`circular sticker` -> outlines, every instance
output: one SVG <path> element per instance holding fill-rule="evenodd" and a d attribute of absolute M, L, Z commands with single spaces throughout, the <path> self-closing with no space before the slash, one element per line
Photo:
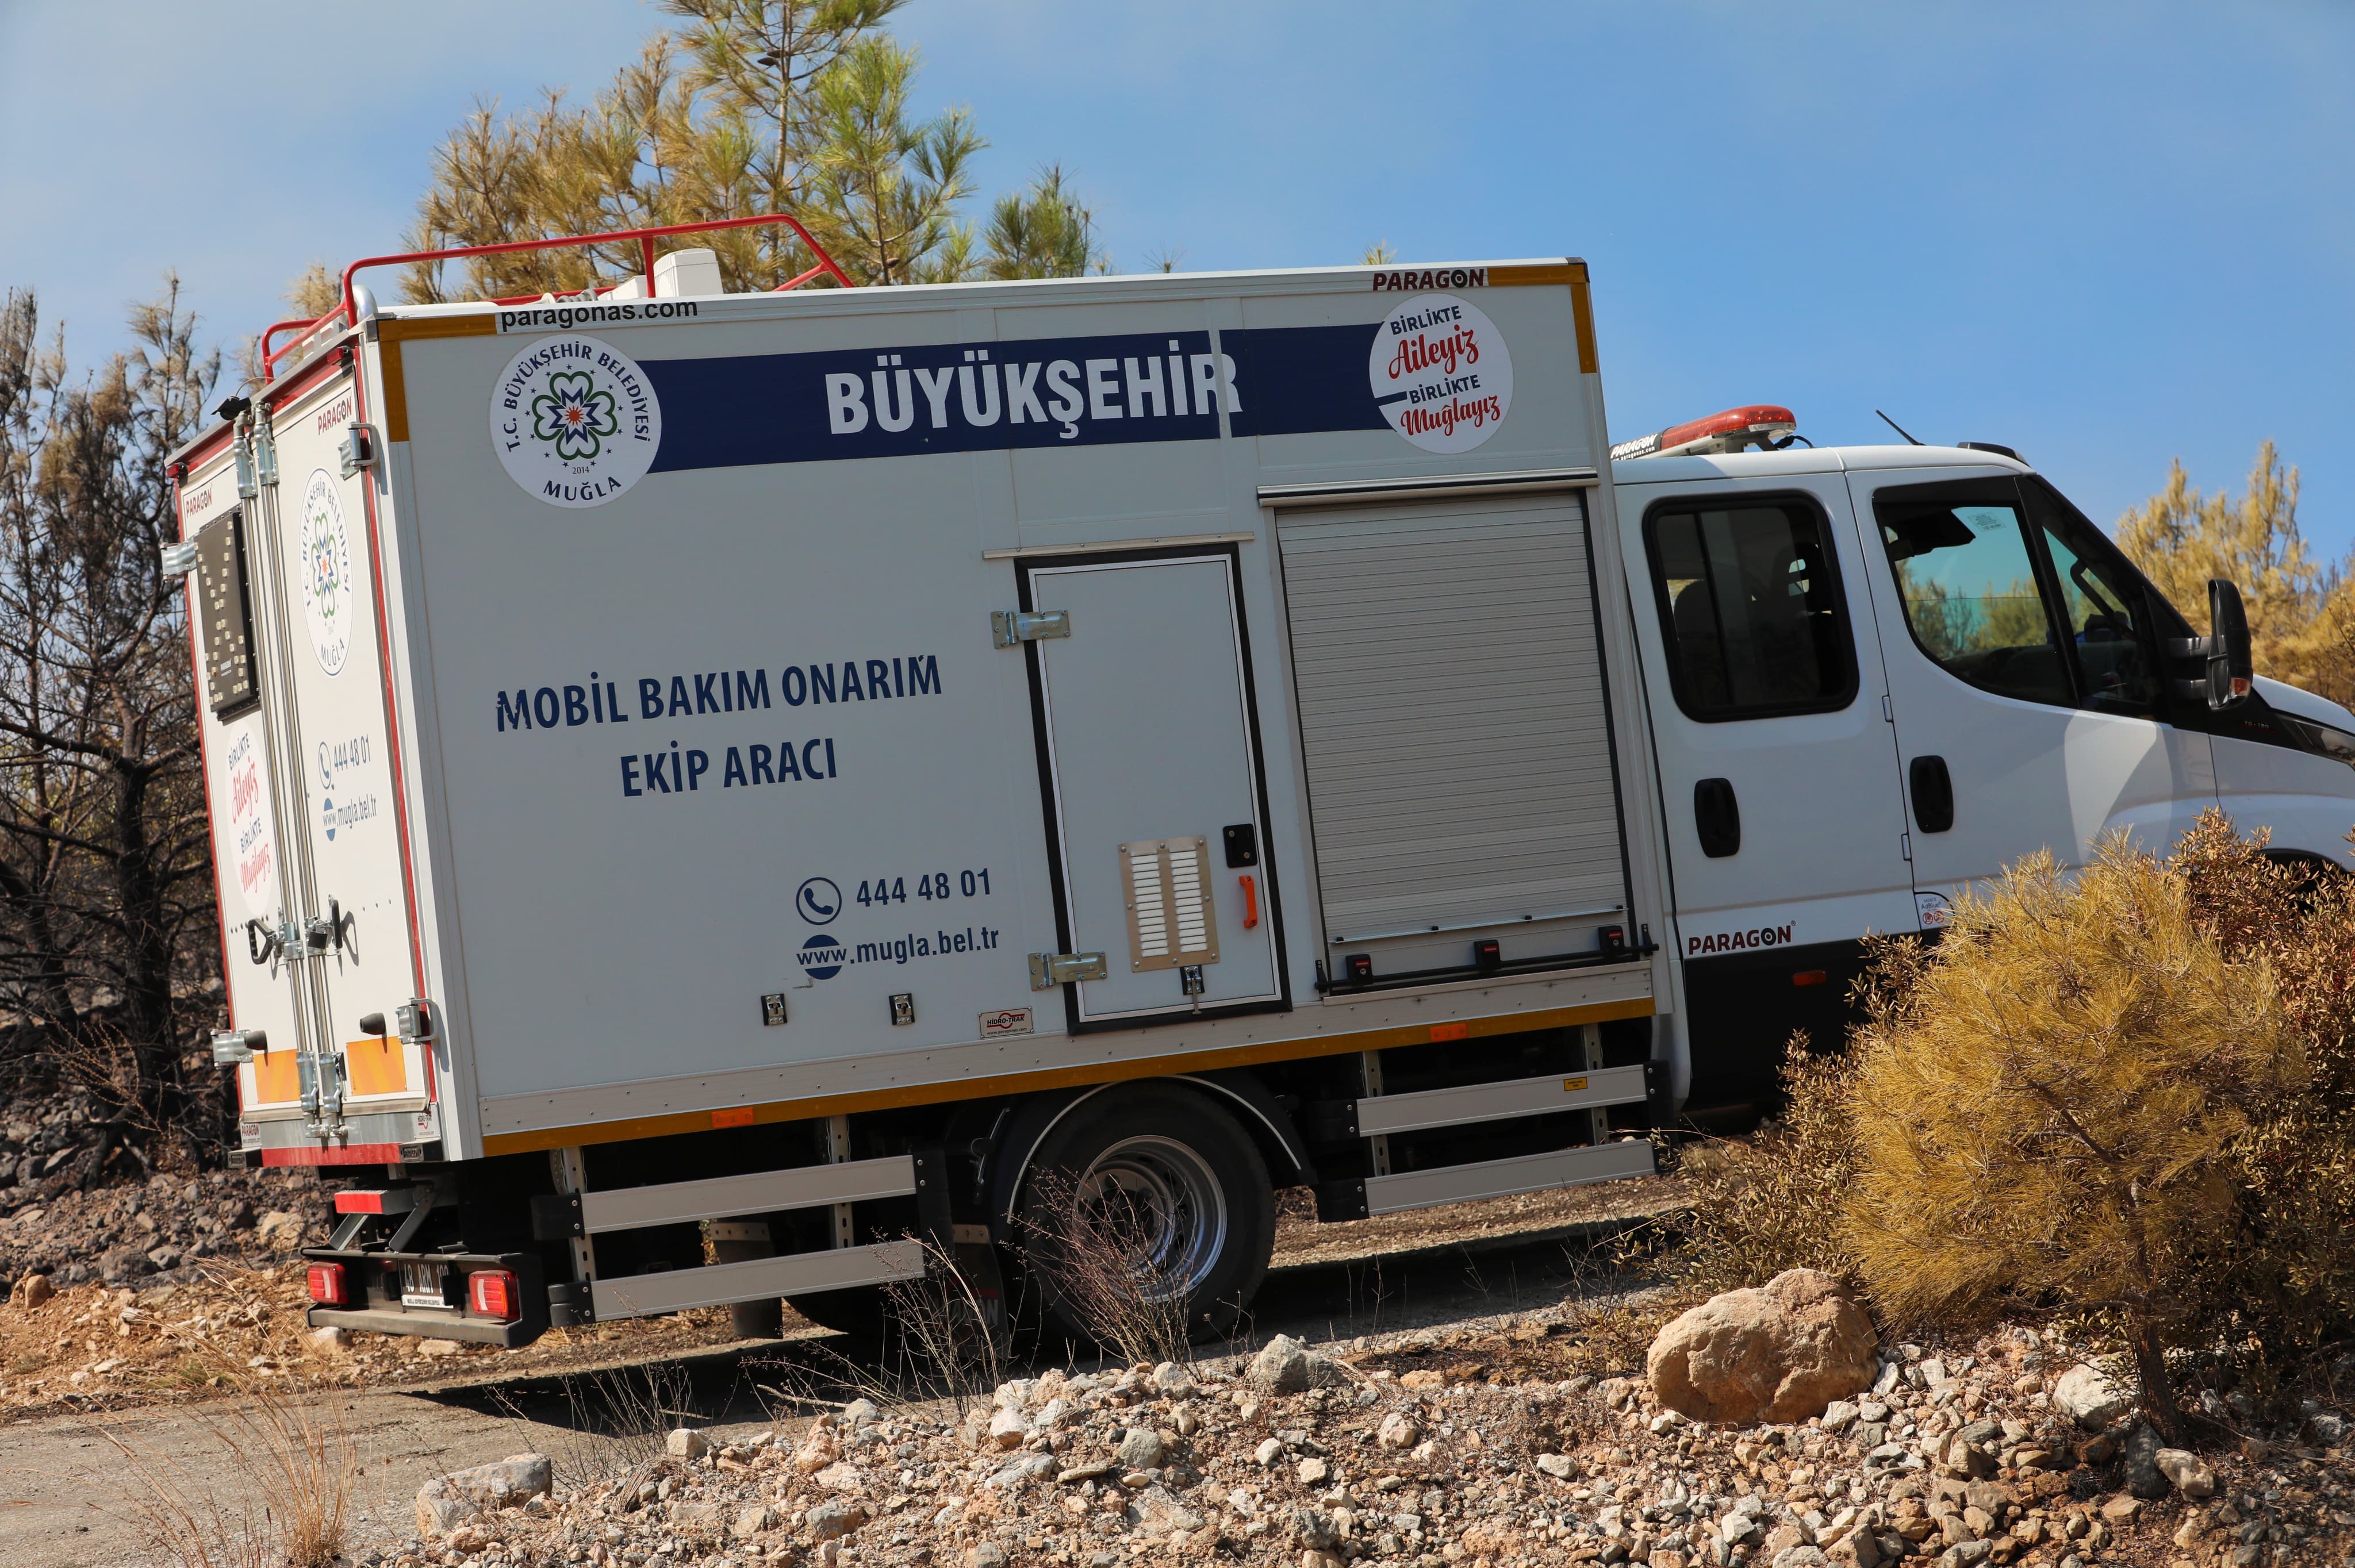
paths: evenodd
<path fill-rule="evenodd" d="M 1369 355 L 1369 374 L 1374 397 L 1392 429 L 1419 448 L 1436 453 L 1456 453 L 1475 449 L 1492 436 L 1509 410 L 1514 381 L 1509 350 L 1491 320 L 1475 304 L 1451 294 L 1419 294 L 1397 306 L 1379 325 Z"/>
<path fill-rule="evenodd" d="M 302 586 L 305 620 L 317 662 L 328 676 L 338 674 L 348 658 L 357 601 L 348 535 L 336 480 L 323 468 L 313 471 L 305 488 L 301 514 Z"/>
<path fill-rule="evenodd" d="M 639 366 L 621 351 L 592 336 L 561 335 L 537 341 L 517 354 L 495 384 L 489 412 L 492 440 L 506 471 L 518 485 L 549 504 L 576 508 L 600 505 L 623 493 L 647 472 L 661 440 L 661 412 L 655 388 Z"/>

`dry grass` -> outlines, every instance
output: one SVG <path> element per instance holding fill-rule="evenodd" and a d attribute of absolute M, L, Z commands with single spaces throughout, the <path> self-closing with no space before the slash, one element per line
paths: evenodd
<path fill-rule="evenodd" d="M 845 1393 L 883 1405 L 939 1403 L 954 1407 L 960 1414 L 990 1404 L 995 1389 L 1004 1381 L 1008 1347 L 1002 1318 L 989 1312 L 954 1264 L 953 1255 L 928 1237 L 909 1237 L 924 1249 L 925 1273 L 881 1287 L 883 1316 L 879 1342 L 858 1347 L 868 1359 L 856 1359 L 823 1340 L 804 1347 L 807 1361 L 762 1362 L 777 1383 L 755 1385 L 759 1393 L 781 1403 L 840 1407 Z"/>
<path fill-rule="evenodd" d="M 265 1383 L 236 1404 L 191 1414 L 190 1422 L 208 1437 L 219 1458 L 199 1474 L 178 1459 L 149 1454 L 110 1426 L 97 1432 L 124 1457 L 144 1490 L 123 1502 L 145 1547 L 171 1568 L 334 1568 L 348 1542 L 353 1495 L 360 1467 L 353 1439 L 326 1405 L 298 1400 Z"/>
<path fill-rule="evenodd" d="M 1776 1274 L 1796 1267 L 1817 1268 L 1854 1281 L 1857 1266 L 1839 1236 L 1840 1204 L 1853 1180 L 1856 1160 L 1852 1124 L 1843 1095 L 1843 1065 L 1838 1058 L 1810 1055 L 1803 1034 L 1793 1039 L 1782 1075 L 1785 1101 L 1783 1116 L 1744 1141 L 1713 1139 L 1687 1145 L 1678 1170 L 1691 1207 L 1668 1221 L 1688 1242 L 1670 1267 L 1681 1287 L 1703 1295 L 1764 1284 Z M 1910 943 L 1898 958 L 1910 959 L 1916 948 Z"/>
<path fill-rule="evenodd" d="M 1093 1340 L 1134 1365 L 1191 1361 L 1191 1297 L 1139 1241 L 1152 1232 L 1149 1215 L 1126 1211 L 1126 1194 L 1110 1188 L 1100 1202 L 1083 1202 L 1076 1186 L 1061 1172 L 1047 1171 L 1032 1176 L 1040 1211 L 1053 1217 L 1046 1222 L 1024 1222 L 1021 1248 L 1027 1266 L 1064 1314 Z"/>

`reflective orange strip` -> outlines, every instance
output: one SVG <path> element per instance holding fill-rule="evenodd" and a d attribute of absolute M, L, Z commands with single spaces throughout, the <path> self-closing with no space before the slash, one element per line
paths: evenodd
<path fill-rule="evenodd" d="M 1582 262 L 1566 260 L 1562 262 L 1512 266 L 1495 266 L 1487 269 L 1489 286 L 1582 285 L 1585 281 L 1585 268 Z"/>
<path fill-rule="evenodd" d="M 298 1050 L 290 1047 L 257 1054 L 253 1059 L 258 1104 L 268 1105 L 293 1102 L 299 1099 Z"/>
<path fill-rule="evenodd" d="M 1581 261 L 1568 263 L 1568 270 L 1574 274 L 1568 280 L 1571 288 L 1581 373 L 1590 375 L 1596 374 L 1600 367 L 1591 302 L 1590 283 L 1586 264 Z"/>
<path fill-rule="evenodd" d="M 1656 1009 L 1651 999 L 1644 998 L 1470 1020 L 1448 1026 L 1421 1023 L 1315 1039 L 1292 1039 L 1256 1044 L 842 1095 L 619 1119 L 610 1122 L 485 1136 L 484 1155 L 517 1153 L 709 1130 L 722 1114 L 746 1118 L 728 1125 L 764 1124 L 913 1106 L 988 1098 L 1059 1087 L 1089 1086 L 1425 1044 L 1435 1038 L 1465 1038 L 1526 1033 L 1573 1024 L 1651 1016 Z M 1462 1034 L 1439 1036 L 1441 1028 L 1461 1029 Z"/>
<path fill-rule="evenodd" d="M 356 1097 L 405 1092 L 409 1086 L 406 1073 L 405 1053 L 399 1039 L 374 1037 L 347 1043 L 345 1052 L 351 1091 Z"/>

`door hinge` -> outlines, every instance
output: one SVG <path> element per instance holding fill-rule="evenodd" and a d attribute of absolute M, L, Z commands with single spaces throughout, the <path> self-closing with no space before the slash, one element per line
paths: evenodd
<path fill-rule="evenodd" d="M 1050 991 L 1060 984 L 1105 980 L 1108 976 L 1106 955 L 1101 951 L 1066 954 L 1031 953 L 1028 957 L 1031 990 Z"/>
<path fill-rule="evenodd" d="M 991 613 L 994 645 L 999 648 L 1012 647 L 1023 641 L 1066 638 L 1071 635 L 1070 612 L 1061 610 L 1038 610 L 1034 611 L 995 611 Z"/>
<path fill-rule="evenodd" d="M 1893 709 L 1891 695 L 1884 694 L 1881 702 L 1884 722 L 1893 724 Z"/>
<path fill-rule="evenodd" d="M 1910 832 L 1901 832 L 1901 855 L 1906 862 L 1911 863 L 1912 857 L 1910 843 Z"/>

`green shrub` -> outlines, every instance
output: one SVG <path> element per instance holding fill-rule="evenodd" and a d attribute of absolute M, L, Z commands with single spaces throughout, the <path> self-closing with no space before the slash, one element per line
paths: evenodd
<path fill-rule="evenodd" d="M 2115 842 L 2074 874 L 2035 857 L 1962 904 L 1941 942 L 1882 941 L 1863 991 L 1866 1017 L 1842 1052 L 1814 1057 L 1796 1040 L 1785 1070 L 1788 1112 L 1748 1144 L 1706 1148 L 1688 1162 L 1694 1197 L 1682 1266 L 1687 1283 L 1714 1290 L 1760 1283 L 1786 1266 L 1815 1266 L 1860 1283 L 1882 1319 L 1901 1326 L 1971 1326 L 2001 1312 L 2060 1310 L 2112 1323 L 2126 1344 L 2154 1421 L 2178 1429 L 2169 1354 L 2218 1357 L 2263 1384 L 2355 1330 L 2355 881 L 2279 863 L 2211 811 L 2165 863 Z"/>

